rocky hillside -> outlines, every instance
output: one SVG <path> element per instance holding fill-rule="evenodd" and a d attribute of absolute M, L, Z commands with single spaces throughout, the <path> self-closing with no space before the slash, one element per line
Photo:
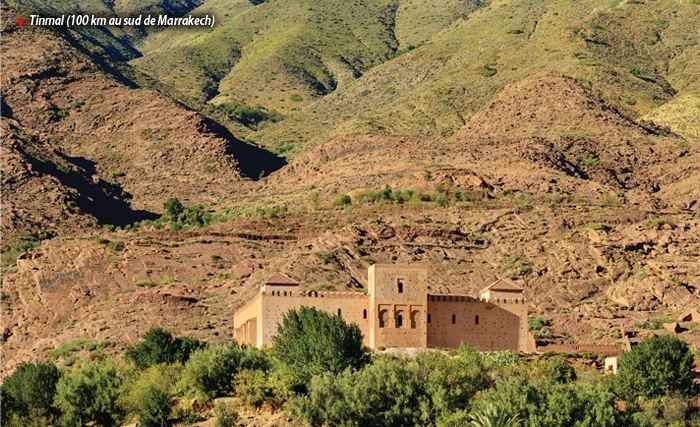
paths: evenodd
<path fill-rule="evenodd" d="M 358 70 L 335 88 L 286 112 L 282 120 L 264 120 L 235 133 L 159 91 L 142 87 L 96 60 L 83 35 L 13 25 L 18 13 L 4 5 L 2 31 L 2 329 L 4 372 L 24 360 L 86 356 L 91 351 L 75 344 L 91 339 L 116 354 L 154 324 L 212 342 L 231 340 L 232 315 L 274 272 L 285 272 L 305 286 L 363 291 L 367 267 L 376 262 L 421 263 L 431 265 L 431 292 L 472 294 L 501 276 L 522 284 L 531 303 L 531 314 L 550 321 L 538 336 L 546 342 L 619 344 L 621 330 L 655 329 L 700 302 L 700 146 L 686 131 L 694 128 L 692 105 L 695 46 L 681 35 L 698 11 L 692 2 L 648 4 L 629 2 L 603 8 L 594 0 L 575 5 L 473 4 L 436 1 L 431 16 L 427 2 L 414 2 L 373 2 L 385 15 L 358 16 L 361 33 L 348 30 L 351 12 L 338 19 L 321 7 L 312 14 L 290 2 L 301 23 L 313 19 L 352 32 L 355 57 L 346 61 Z M 252 92 L 238 91 L 234 77 L 220 100 L 229 104 L 262 96 L 292 101 L 286 85 L 299 69 L 276 75 L 266 68 L 275 57 L 267 48 L 286 49 L 270 40 L 265 16 L 285 3 L 271 0 L 260 5 L 213 0 L 200 7 L 233 7 L 227 28 L 245 20 L 249 43 L 239 59 Z M 181 45 L 176 65 L 162 69 L 156 51 L 169 49 L 167 37 L 149 36 L 135 65 L 179 86 L 189 79 L 170 73 L 182 62 L 184 73 L 205 72 L 210 57 L 191 53 L 198 42 L 205 53 L 207 35 L 192 33 L 194 38 Z M 140 221 L 161 216 L 164 200 L 175 196 L 186 206 L 202 204 L 210 219 L 198 227 Z M 330 46 L 314 57 L 314 71 L 333 79 L 341 46 Z M 697 347 L 700 341 L 697 324 L 685 323 L 681 336 Z M 287 154 L 288 160 L 243 140 L 243 135 Z M 492 43 L 479 42 L 487 29 L 497 28 Z M 222 42 L 211 50 L 212 57 L 236 44 Z M 393 23 L 393 39 L 380 28 L 376 22 Z M 252 114 L 251 110 L 231 107 L 225 114 Z M 425 31 L 410 31 L 415 22 L 425 22 Z M 194 79 L 192 91 L 200 91 L 202 81 Z M 655 110 L 667 118 L 654 124 Z M 261 105 L 258 114 L 278 107 Z M 654 26 L 658 39 L 646 34 Z"/>
<path fill-rule="evenodd" d="M 3 149 L 8 150 L 8 156 L 3 156 L 3 182 L 14 191 L 3 191 L 3 201 L 12 204 L 32 198 L 22 190 L 47 193 L 69 191 L 71 202 L 58 200 L 65 196 L 49 196 L 48 200 L 56 200 L 55 209 L 70 210 L 76 208 L 101 224 L 125 225 L 162 213 L 162 203 L 169 197 L 177 197 L 188 203 L 217 203 L 241 185 L 241 176 L 257 178 L 262 170 L 272 171 L 283 164 L 283 160 L 238 140 L 222 127 L 167 97 L 149 90 L 132 88 L 104 73 L 74 46 L 59 34 L 40 28 L 16 28 L 10 15 L 6 17 L 3 30 L 3 130 L 12 136 L 3 140 Z M 30 213 L 26 221 L 41 223 L 41 214 Z M 32 168 L 32 184 L 27 184 L 28 176 L 23 169 Z M 43 228 L 54 231 L 56 224 L 48 221 Z M 3 239 L 11 239 L 11 233 L 3 227 Z M 17 206 L 31 213 L 30 206 Z"/>

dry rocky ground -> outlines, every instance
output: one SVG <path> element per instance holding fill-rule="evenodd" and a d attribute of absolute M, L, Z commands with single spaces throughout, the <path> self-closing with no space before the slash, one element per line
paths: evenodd
<path fill-rule="evenodd" d="M 700 302 L 700 146 L 649 123 L 634 123 L 566 76 L 547 71 L 507 89 L 452 138 L 372 134 L 346 135 L 326 141 L 287 163 L 266 151 L 244 144 L 212 122 L 156 92 L 131 88 L 109 77 L 61 38 L 39 30 L 31 34 L 3 24 L 2 117 L 2 235 L 4 248 L 25 232 L 56 236 L 20 256 L 16 265 L 2 269 L 3 373 L 24 360 L 46 360 L 49 352 L 77 338 L 108 342 L 105 352 L 118 354 L 154 324 L 210 342 L 231 341 L 232 314 L 270 276 L 279 270 L 309 286 L 323 284 L 360 291 L 366 284 L 366 268 L 374 262 L 421 263 L 431 264 L 430 290 L 439 293 L 474 293 L 497 278 L 507 276 L 525 288 L 533 315 L 548 318 L 555 343 L 619 343 L 614 328 L 630 330 L 651 319 L 671 319 Z M 173 195 L 187 204 L 202 203 L 212 211 L 234 206 L 239 214 L 204 228 L 179 232 L 142 228 L 130 231 L 102 232 L 101 224 L 125 224 L 162 214 L 162 202 Z M 430 201 L 358 203 L 360 197 L 387 185 L 394 190 L 412 190 L 432 196 Z M 696 347 L 700 342 L 700 331 L 693 322 L 680 335 Z M 341 193 L 353 196 L 352 205 L 332 206 Z M 261 171 L 277 171 L 255 182 Z M 90 351 L 75 349 L 75 355 L 86 356 Z"/>

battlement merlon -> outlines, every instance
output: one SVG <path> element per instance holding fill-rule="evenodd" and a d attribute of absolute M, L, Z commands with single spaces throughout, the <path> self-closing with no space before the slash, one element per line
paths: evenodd
<path fill-rule="evenodd" d="M 515 297 L 515 295 L 511 295 L 507 298 L 501 297 L 491 297 L 490 299 L 459 294 L 428 294 L 428 301 L 433 302 L 466 302 L 481 303 L 504 304 L 526 304 L 530 301 L 523 295 L 519 297 Z"/>
<path fill-rule="evenodd" d="M 274 290 L 272 291 L 261 291 L 260 294 L 266 297 L 295 298 L 310 298 L 345 299 L 369 299 L 369 295 L 356 292 L 330 291 L 323 291 L 305 290 L 301 291 L 279 290 Z"/>

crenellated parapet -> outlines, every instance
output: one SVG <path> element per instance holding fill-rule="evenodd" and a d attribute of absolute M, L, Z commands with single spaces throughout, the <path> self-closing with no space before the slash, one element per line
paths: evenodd
<path fill-rule="evenodd" d="M 299 298 L 315 298 L 338 299 L 356 299 L 360 300 L 369 298 L 368 295 L 360 293 L 354 292 L 319 291 L 312 290 L 292 291 L 272 290 L 274 291 L 262 291 L 260 295 L 267 297 L 273 297 L 290 298 L 294 297 Z"/>

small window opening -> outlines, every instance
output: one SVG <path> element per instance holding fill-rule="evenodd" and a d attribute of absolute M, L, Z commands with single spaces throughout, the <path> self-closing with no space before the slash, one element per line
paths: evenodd
<path fill-rule="evenodd" d="M 456 316 L 454 313 L 452 316 L 452 324 L 455 324 L 456 322 Z"/>
<path fill-rule="evenodd" d="M 338 309 L 337 314 L 340 318 L 341 315 L 341 309 Z"/>
<path fill-rule="evenodd" d="M 397 326 L 398 328 L 402 327 L 403 321 L 403 317 L 402 315 L 398 315 L 397 318 Z"/>
<path fill-rule="evenodd" d="M 479 317 L 477 314 L 475 317 L 475 324 L 478 325 L 479 325 Z"/>
<path fill-rule="evenodd" d="M 431 315 L 430 312 L 427 316 L 427 323 L 431 323 Z"/>
<path fill-rule="evenodd" d="M 363 318 L 366 319 L 367 319 L 367 311 L 365 308 L 363 311 Z"/>
<path fill-rule="evenodd" d="M 403 293 L 403 284 L 402 279 L 399 279 L 397 283 L 398 291 L 398 293 Z"/>

